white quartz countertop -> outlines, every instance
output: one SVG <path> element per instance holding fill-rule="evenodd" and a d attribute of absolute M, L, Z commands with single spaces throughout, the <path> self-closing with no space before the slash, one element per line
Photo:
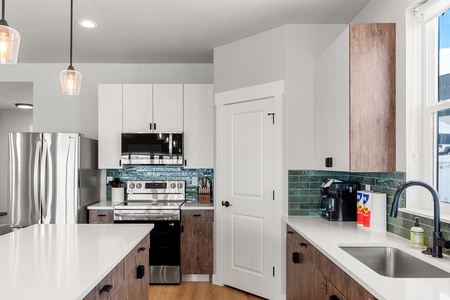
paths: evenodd
<path fill-rule="evenodd" d="M 114 209 L 114 205 L 118 204 L 111 201 L 99 201 L 101 202 L 91 205 L 90 205 L 86 208 L 89 210 L 112 210 Z"/>
<path fill-rule="evenodd" d="M 58 225 L 53 224 L 49 225 L 35 225 L 0 236 L 0 299 L 24 300 L 35 299 L 55 300 L 68 299 L 81 299 L 89 293 L 153 228 L 153 224 L 92 224 Z"/>
<path fill-rule="evenodd" d="M 305 238 L 313 245 L 347 273 L 367 290 L 379 299 L 399 300 L 426 299 L 450 299 L 450 278 L 412 278 L 408 279 L 400 278 L 389 278 L 380 275 L 341 249 L 338 245 L 347 245 L 352 246 L 371 245 L 375 246 L 384 245 L 392 246 L 404 251 L 409 254 L 444 270 L 450 273 L 450 257 L 444 254 L 444 258 L 435 258 L 422 254 L 420 249 L 414 249 L 409 246 L 409 240 L 390 233 L 384 233 L 368 232 L 357 228 L 356 222 L 330 222 L 319 217 L 304 217 L 284 216 L 283 221 L 288 224 Z"/>
<path fill-rule="evenodd" d="M 180 209 L 183 210 L 214 210 L 214 203 L 205 204 L 201 204 L 197 202 L 185 202 L 181 207 Z"/>

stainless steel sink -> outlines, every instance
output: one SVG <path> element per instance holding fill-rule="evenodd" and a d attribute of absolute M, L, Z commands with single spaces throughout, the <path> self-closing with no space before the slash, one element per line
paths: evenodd
<path fill-rule="evenodd" d="M 450 278 L 450 273 L 444 271 L 394 247 L 389 247 L 381 246 L 377 247 L 373 246 L 341 246 L 339 247 L 379 274 L 383 276 L 394 278 Z"/>

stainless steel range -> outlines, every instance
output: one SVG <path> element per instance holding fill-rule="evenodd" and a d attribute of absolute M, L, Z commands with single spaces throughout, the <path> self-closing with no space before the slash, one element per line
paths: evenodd
<path fill-rule="evenodd" d="M 155 225 L 150 235 L 150 284 L 179 284 L 181 280 L 180 267 L 180 206 L 185 202 L 185 181 L 129 181 L 127 184 L 127 201 L 114 206 L 114 223 L 152 223 Z"/>

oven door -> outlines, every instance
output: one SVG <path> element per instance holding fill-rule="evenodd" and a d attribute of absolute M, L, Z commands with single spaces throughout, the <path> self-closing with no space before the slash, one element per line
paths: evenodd
<path fill-rule="evenodd" d="M 150 284 L 179 284 L 181 281 L 180 265 L 181 257 L 181 252 L 180 236 L 181 238 L 180 224 L 180 220 L 162 221 L 154 220 L 156 221 L 120 220 L 115 220 L 114 223 L 153 223 L 154 227 L 150 233 L 150 249 L 149 253 L 150 257 L 149 262 L 150 260 Z"/>
<path fill-rule="evenodd" d="M 123 133 L 121 141 L 122 145 L 121 158 L 121 163 L 124 165 L 183 165 L 183 133 Z"/>

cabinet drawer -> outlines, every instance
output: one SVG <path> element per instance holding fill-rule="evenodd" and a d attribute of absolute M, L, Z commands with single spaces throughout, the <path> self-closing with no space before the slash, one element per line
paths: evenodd
<path fill-rule="evenodd" d="M 293 229 L 293 228 L 288 225 L 287 226 L 286 235 L 287 239 L 293 243 L 303 254 L 307 253 L 305 252 L 306 248 L 310 246 L 310 243 Z"/>
<path fill-rule="evenodd" d="M 88 220 L 90 224 L 110 224 L 114 223 L 114 211 L 112 210 L 89 210 L 89 220 Z"/>
<path fill-rule="evenodd" d="M 83 300 L 105 300 L 110 298 L 122 283 L 124 280 L 124 265 L 123 260 L 108 274 L 105 278 L 100 281 L 97 285 Z"/>
<path fill-rule="evenodd" d="M 189 223 L 208 222 L 214 222 L 214 211 L 212 210 L 182 210 L 181 213 L 181 222 L 184 223 Z"/>

